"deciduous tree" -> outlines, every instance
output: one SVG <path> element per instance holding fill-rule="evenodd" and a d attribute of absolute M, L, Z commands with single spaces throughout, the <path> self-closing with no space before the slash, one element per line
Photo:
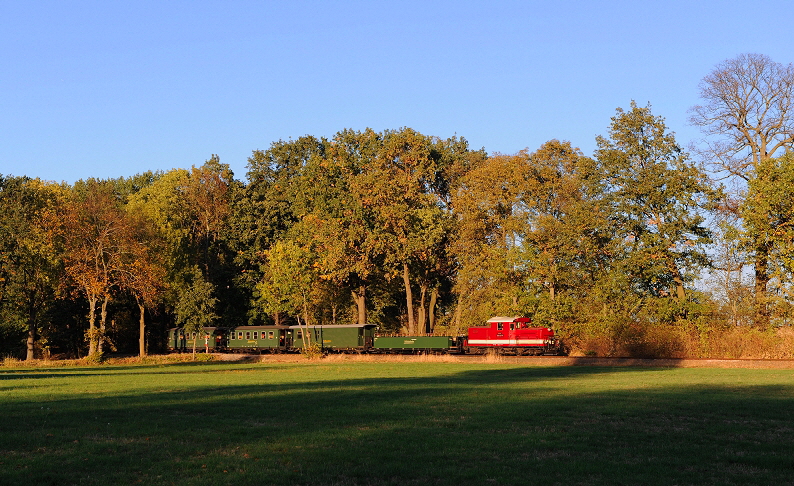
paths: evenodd
<path fill-rule="evenodd" d="M 753 249 L 763 244 L 769 259 L 769 276 L 773 278 L 776 288 L 774 294 L 784 297 L 789 304 L 784 307 L 789 307 L 794 296 L 790 284 L 794 271 L 794 153 L 790 152 L 781 157 L 766 159 L 758 165 L 756 176 L 749 181 L 747 196 L 741 207 L 741 214 L 744 224 L 744 242 Z"/>
<path fill-rule="evenodd" d="M 525 193 L 522 197 L 528 213 L 528 227 L 522 242 L 522 264 L 531 283 L 547 290 L 549 299 L 553 301 L 560 292 L 593 284 L 598 272 L 603 270 L 607 260 L 605 248 L 610 237 L 607 225 L 607 208 L 603 203 L 603 184 L 594 160 L 586 157 L 568 142 L 553 140 L 544 144 L 530 156 Z"/>
<path fill-rule="evenodd" d="M 146 347 L 146 336 L 145 313 L 146 308 L 153 309 L 162 298 L 164 292 L 167 287 L 165 263 L 165 241 L 157 231 L 152 222 L 139 214 L 128 212 L 131 227 L 122 266 L 119 270 L 117 282 L 122 289 L 131 293 L 134 297 L 138 307 L 139 315 L 139 356 L 143 357 L 147 354 Z"/>
<path fill-rule="evenodd" d="M 6 325 L 19 321 L 27 332 L 26 360 L 32 360 L 42 318 L 48 306 L 52 303 L 57 286 L 60 261 L 56 248 L 46 225 L 57 208 L 63 192 L 60 186 L 25 177 L 0 176 L 0 316 Z"/>
<path fill-rule="evenodd" d="M 91 179 L 77 183 L 66 203 L 60 216 L 59 233 L 63 242 L 65 271 L 70 280 L 89 301 L 89 329 L 87 334 L 89 342 L 89 356 L 102 351 L 107 317 L 107 306 L 127 258 L 133 229 L 128 216 L 111 183 Z M 100 304 L 100 324 L 96 326 L 96 306 Z"/>
<path fill-rule="evenodd" d="M 628 112 L 619 108 L 610 126 L 608 137 L 598 137 L 596 155 L 606 180 L 616 236 L 623 245 L 623 255 L 617 255 L 621 271 L 630 276 L 637 290 L 654 296 L 671 295 L 681 303 L 686 299 L 685 285 L 709 262 L 703 246 L 712 240 L 700 210 L 708 206 L 715 196 L 704 173 L 695 166 L 668 131 L 663 118 L 652 114 L 649 106 L 642 108 L 632 102 Z"/>
<path fill-rule="evenodd" d="M 514 155 L 497 155 L 481 161 L 460 179 L 460 184 L 452 199 L 456 222 L 456 230 L 452 251 L 459 264 L 455 286 L 458 301 L 453 327 L 460 328 L 483 322 L 492 316 L 510 312 L 517 313 L 519 296 L 523 290 L 523 277 L 521 270 L 519 246 L 527 230 L 528 214 L 522 197 L 526 188 L 525 175 L 530 172 L 529 154 L 525 151 Z"/>
<path fill-rule="evenodd" d="M 702 129 L 707 138 L 699 152 L 717 172 L 744 181 L 752 180 L 757 175 L 760 165 L 766 160 L 794 147 L 794 66 L 780 64 L 761 54 L 743 54 L 718 64 L 700 83 L 700 94 L 705 104 L 692 107 L 690 122 Z M 755 274 L 755 290 L 756 324 L 764 325 L 768 322 L 769 312 L 766 303 L 767 289 L 769 281 L 768 248 L 765 241 L 759 241 L 751 250 Z"/>
<path fill-rule="evenodd" d="M 177 324 L 183 326 L 184 331 L 194 336 L 193 356 L 195 360 L 197 342 L 205 333 L 204 327 L 211 325 L 218 317 L 215 311 L 218 301 L 214 294 L 213 284 L 206 280 L 198 266 L 194 266 L 182 272 L 180 280 L 175 284 L 176 298 L 174 309 Z M 212 338 L 211 334 L 207 339 Z"/>

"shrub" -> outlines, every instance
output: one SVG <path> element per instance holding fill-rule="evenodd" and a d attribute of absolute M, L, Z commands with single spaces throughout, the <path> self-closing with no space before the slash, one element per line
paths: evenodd
<path fill-rule="evenodd" d="M 105 357 L 103 352 L 97 352 L 88 355 L 80 360 L 83 363 L 89 365 L 97 365 L 101 364 L 105 361 Z"/>
<path fill-rule="evenodd" d="M 319 359 L 323 357 L 323 351 L 319 343 L 314 342 L 300 349 L 300 351 L 303 356 L 308 359 L 313 360 Z"/>

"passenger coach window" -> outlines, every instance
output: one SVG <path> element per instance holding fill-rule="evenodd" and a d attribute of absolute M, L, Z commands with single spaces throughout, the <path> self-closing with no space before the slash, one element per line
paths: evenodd
<path fill-rule="evenodd" d="M 242 340 L 243 338 L 243 333 L 242 331 L 238 331 L 238 339 Z"/>
<path fill-rule="evenodd" d="M 246 334 L 246 340 L 247 340 L 251 339 L 251 335 L 250 331 L 247 331 Z"/>
<path fill-rule="evenodd" d="M 268 331 L 268 339 L 274 339 L 274 331 Z"/>

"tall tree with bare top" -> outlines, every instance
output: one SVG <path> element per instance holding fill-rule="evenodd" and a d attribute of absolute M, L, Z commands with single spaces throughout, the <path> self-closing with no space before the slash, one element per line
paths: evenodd
<path fill-rule="evenodd" d="M 706 137 L 701 147 L 697 151 L 709 164 L 714 172 L 724 178 L 733 179 L 741 186 L 756 177 L 758 168 L 769 159 L 794 148 L 794 66 L 790 63 L 786 65 L 775 62 L 763 54 L 743 54 L 718 64 L 712 72 L 703 79 L 700 85 L 700 94 L 704 104 L 691 107 L 691 123 L 701 128 Z M 768 265 L 770 250 L 768 243 L 760 239 L 751 245 L 755 270 L 755 321 L 757 325 L 765 325 L 769 319 L 769 311 L 766 304 L 767 287 L 770 280 Z"/>

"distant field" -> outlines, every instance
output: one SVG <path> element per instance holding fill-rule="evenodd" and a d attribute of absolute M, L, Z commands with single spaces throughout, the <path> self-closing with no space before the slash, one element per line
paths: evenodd
<path fill-rule="evenodd" d="M 320 484 L 324 485 L 485 484 L 716 484 L 794 484 L 794 369 L 649 368 L 574 366 L 528 366 L 515 362 L 328 361 L 257 363 L 204 363 L 42 368 L 0 368 L 0 485 L 208 484 Z"/>

